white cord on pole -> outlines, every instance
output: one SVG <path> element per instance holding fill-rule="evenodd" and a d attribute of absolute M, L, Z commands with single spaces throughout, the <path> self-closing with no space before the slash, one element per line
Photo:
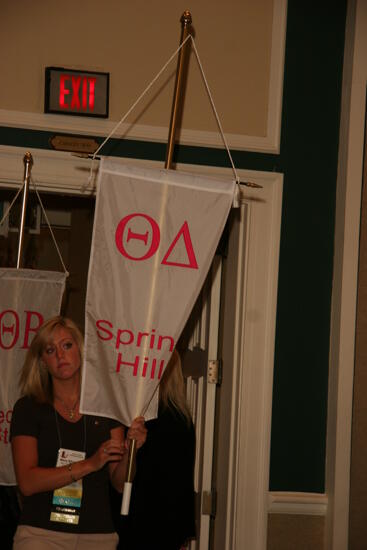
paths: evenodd
<path fill-rule="evenodd" d="M 0 226 L 1 226 L 6 218 L 9 214 L 12 207 L 22 190 L 23 190 L 25 183 L 23 183 L 21 187 L 19 189 L 13 200 L 7 209 L 0 222 Z"/>
<path fill-rule="evenodd" d="M 216 120 L 222 139 L 224 145 L 228 155 L 232 168 L 237 186 L 238 186 L 237 195 L 239 194 L 240 188 L 239 189 L 240 179 L 234 164 L 233 160 L 222 126 L 209 86 L 197 49 L 193 36 L 189 34 L 167 61 L 162 68 L 152 80 L 129 109 L 111 131 L 94 153 L 92 159 L 89 178 L 87 184 L 84 189 L 90 185 L 93 179 L 93 171 L 97 154 L 115 133 L 120 126 L 126 119 L 149 90 L 158 79 L 188 40 L 191 39 L 196 57 L 206 89 Z M 236 198 L 234 202 L 236 203 Z"/>
<path fill-rule="evenodd" d="M 60 260 L 63 267 L 65 273 L 69 276 L 69 273 L 66 268 L 59 248 L 50 224 L 46 211 L 44 207 L 39 193 L 36 185 L 31 175 L 31 181 L 36 193 L 38 199 L 44 216 L 49 229 Z"/>

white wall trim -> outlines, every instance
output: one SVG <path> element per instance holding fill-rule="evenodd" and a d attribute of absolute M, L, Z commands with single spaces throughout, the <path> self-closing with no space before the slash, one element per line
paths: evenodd
<path fill-rule="evenodd" d="M 32 178 L 39 190 L 50 192 L 60 192 L 74 194 L 85 194 L 84 188 L 88 183 L 88 179 L 90 171 L 91 160 L 76 157 L 69 153 L 38 149 L 13 147 L 0 145 L 0 188 L 18 188 L 23 184 L 24 168 L 23 159 L 26 152 L 31 152 L 33 159 Z"/>
<path fill-rule="evenodd" d="M 267 511 L 271 514 L 307 515 L 318 516 L 326 516 L 327 513 L 328 499 L 326 494 L 293 492 L 270 492 L 268 499 L 269 506 Z"/>
<path fill-rule="evenodd" d="M 361 197 L 363 166 L 364 131 L 367 76 L 367 4 L 365 0 L 351 0 L 348 4 L 344 66 L 338 173 L 336 207 L 334 273 L 331 320 L 327 443 L 326 489 L 329 499 L 326 536 L 328 550 L 348 550 L 350 467 L 352 415 L 353 381 L 355 350 L 355 332 Z"/>
<path fill-rule="evenodd" d="M 265 137 L 237 134 L 225 133 L 229 148 L 242 150 L 273 153 L 279 152 L 280 142 L 282 102 L 284 59 L 286 32 L 287 0 L 274 0 L 273 13 L 272 42 L 267 128 Z M 65 133 L 98 136 L 107 136 L 118 122 L 112 120 L 39 113 L 23 112 L 0 109 L 0 126 L 48 131 L 56 134 L 61 132 Z M 168 136 L 168 128 L 156 126 L 122 124 L 114 137 L 157 142 L 167 142 Z M 208 132 L 184 129 L 180 134 L 180 143 L 188 145 L 223 148 L 223 142 L 219 132 Z"/>
<path fill-rule="evenodd" d="M 51 132 L 55 135 L 61 133 L 90 136 L 106 136 L 115 128 L 116 122 L 98 119 L 88 119 L 80 121 L 79 117 L 32 113 L 0 110 L 0 126 L 46 131 Z M 225 134 L 228 145 L 232 149 L 269 153 L 274 153 L 279 151 L 280 136 L 277 136 L 276 119 L 281 117 L 281 112 L 274 112 L 269 109 L 269 120 L 267 124 L 271 125 L 272 137 L 263 137 L 234 134 Z M 125 139 L 153 142 L 161 142 L 166 143 L 168 139 L 168 128 L 136 124 L 132 126 L 122 123 L 119 130 L 112 138 Z M 180 144 L 185 145 L 220 148 L 224 147 L 221 137 L 218 133 L 183 129 L 180 134 Z"/>

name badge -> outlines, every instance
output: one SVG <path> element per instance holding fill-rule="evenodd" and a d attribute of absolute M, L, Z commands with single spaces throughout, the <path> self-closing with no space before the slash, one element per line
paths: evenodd
<path fill-rule="evenodd" d="M 50 519 L 52 521 L 74 524 L 78 524 L 79 520 L 82 496 L 83 489 L 82 484 L 82 480 L 80 479 L 61 488 L 54 490 L 53 495 Z M 85 452 L 76 451 L 71 449 L 59 448 L 56 467 L 67 466 L 71 464 L 85 459 Z"/>

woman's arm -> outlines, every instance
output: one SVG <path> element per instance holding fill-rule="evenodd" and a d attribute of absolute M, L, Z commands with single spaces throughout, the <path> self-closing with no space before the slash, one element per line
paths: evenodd
<path fill-rule="evenodd" d="M 127 450 L 130 444 L 130 440 L 135 439 L 137 443 L 137 448 L 140 448 L 144 443 L 146 439 L 147 433 L 145 426 L 143 417 L 138 417 L 133 422 L 127 433 L 127 437 L 124 442 L 124 437 L 123 428 L 119 427 L 111 430 L 111 440 L 116 441 L 116 443 Z M 127 473 L 128 461 L 128 452 L 124 453 L 118 462 L 111 462 L 109 465 L 110 479 L 112 484 L 117 491 L 121 493 L 122 492 Z"/>
<path fill-rule="evenodd" d="M 123 427 L 118 427 L 111 430 L 111 440 L 116 441 L 119 445 L 125 451 L 121 458 L 118 462 L 109 462 L 109 470 L 110 480 L 113 486 L 117 491 L 121 493 L 123 489 L 124 484 L 126 477 L 128 462 L 128 453 L 126 448 L 124 444 L 124 431 Z"/>
<path fill-rule="evenodd" d="M 121 442 L 112 439 L 107 441 L 100 446 L 96 453 L 87 459 L 77 462 L 72 463 L 71 467 L 67 466 L 48 468 L 38 466 L 38 458 L 37 439 L 31 436 L 19 435 L 12 438 L 12 447 L 13 461 L 18 485 L 23 495 L 29 496 L 35 493 L 53 490 L 64 486 L 91 473 L 100 469 L 108 462 L 113 461 L 120 461 L 125 454 L 127 455 L 126 449 L 121 446 Z"/>

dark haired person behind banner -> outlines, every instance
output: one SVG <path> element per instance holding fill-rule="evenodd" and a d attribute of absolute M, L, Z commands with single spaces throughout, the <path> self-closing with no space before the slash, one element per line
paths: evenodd
<path fill-rule="evenodd" d="M 73 322 L 61 317 L 55 317 L 43 324 L 34 338 L 27 354 L 20 381 L 23 396 L 15 404 L 11 426 L 11 440 L 15 472 L 19 488 L 24 497 L 19 525 L 14 538 L 14 550 L 86 549 L 105 550 L 116 548 L 118 537 L 113 525 L 109 496 L 109 480 L 121 493 L 127 466 L 127 444 L 124 440 L 124 429 L 118 422 L 105 418 L 83 415 L 79 411 L 83 338 L 79 330 Z M 143 418 L 137 418 L 127 433 L 127 439 L 135 438 L 139 449 L 147 437 Z"/>
<path fill-rule="evenodd" d="M 133 483 L 129 514 L 118 519 L 121 542 L 119 546 L 122 550 L 179 550 L 186 540 L 195 537 L 195 500 L 193 479 L 195 455 L 195 433 L 189 409 L 186 402 L 184 382 L 179 354 L 175 351 L 162 377 L 159 389 L 159 418 L 145 422 L 148 432 L 146 442 L 137 455 L 136 464 L 136 473 Z"/>

